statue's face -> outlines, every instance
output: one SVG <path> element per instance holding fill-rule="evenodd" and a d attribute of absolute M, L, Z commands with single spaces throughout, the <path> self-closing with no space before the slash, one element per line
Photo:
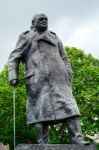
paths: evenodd
<path fill-rule="evenodd" d="M 48 27 L 48 20 L 46 16 L 44 15 L 38 15 L 35 20 L 35 26 L 37 30 L 42 31 L 46 31 Z"/>

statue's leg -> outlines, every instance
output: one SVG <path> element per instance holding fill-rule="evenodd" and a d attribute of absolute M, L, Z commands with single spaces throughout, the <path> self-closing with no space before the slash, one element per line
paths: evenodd
<path fill-rule="evenodd" d="M 80 144 L 87 145 L 90 143 L 88 141 L 84 141 L 84 139 L 81 129 L 80 122 L 78 117 L 71 117 L 72 118 L 68 118 L 66 121 L 66 125 L 70 134 L 72 138 L 72 143 L 75 144 Z"/>
<path fill-rule="evenodd" d="M 47 124 L 43 123 L 36 123 L 35 125 L 36 133 L 38 144 L 47 144 L 48 142 L 48 130 L 49 126 Z"/>

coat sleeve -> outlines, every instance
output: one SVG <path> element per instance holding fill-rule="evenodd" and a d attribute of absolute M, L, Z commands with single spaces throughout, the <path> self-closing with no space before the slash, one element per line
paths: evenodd
<path fill-rule="evenodd" d="M 14 79 L 18 79 L 18 69 L 20 61 L 24 52 L 25 47 L 27 43 L 26 38 L 24 34 L 21 34 L 19 37 L 18 41 L 16 45 L 16 47 L 12 52 L 9 57 L 8 62 L 8 69 L 9 81 L 13 80 Z"/>
<path fill-rule="evenodd" d="M 64 50 L 62 42 L 61 42 L 59 38 L 58 42 L 59 52 L 62 59 L 65 64 L 66 68 L 66 74 L 67 76 L 69 81 L 72 82 L 72 70 L 70 61 L 67 55 L 67 54 L 64 53 Z"/>

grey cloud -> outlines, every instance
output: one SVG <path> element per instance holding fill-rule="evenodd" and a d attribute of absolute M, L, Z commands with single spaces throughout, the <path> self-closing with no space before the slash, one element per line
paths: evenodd
<path fill-rule="evenodd" d="M 19 0 L 15 1 L 11 0 L 3 0 L 2 2 L 1 0 L 0 11 L 0 38 L 2 42 L 1 41 L 0 48 L 0 69 L 7 61 L 7 59 L 9 54 L 13 49 L 17 40 L 19 34 L 24 31 L 29 29 L 31 24 L 31 20 L 34 14 L 37 13 L 43 12 L 44 13 L 48 16 L 49 20 L 49 28 L 57 33 L 65 44 L 68 40 L 78 29 L 86 27 L 95 26 L 99 26 L 99 21 L 98 23 L 99 17 L 99 0 L 49 0 Z M 97 42 L 97 38 L 95 34 L 94 38 Z M 94 45 L 93 43 L 94 47 L 96 44 L 94 40 L 93 39 Z M 97 45 L 97 50 L 98 48 L 98 43 Z M 89 39 L 88 41 L 85 42 L 89 42 Z M 6 52 L 6 53 L 3 52 L 7 51 Z"/>

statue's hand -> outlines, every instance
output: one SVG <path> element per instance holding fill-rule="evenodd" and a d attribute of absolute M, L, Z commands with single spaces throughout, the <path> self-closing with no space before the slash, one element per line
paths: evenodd
<path fill-rule="evenodd" d="M 13 86 L 17 86 L 18 84 L 18 79 L 14 79 L 10 81 L 10 85 Z"/>

